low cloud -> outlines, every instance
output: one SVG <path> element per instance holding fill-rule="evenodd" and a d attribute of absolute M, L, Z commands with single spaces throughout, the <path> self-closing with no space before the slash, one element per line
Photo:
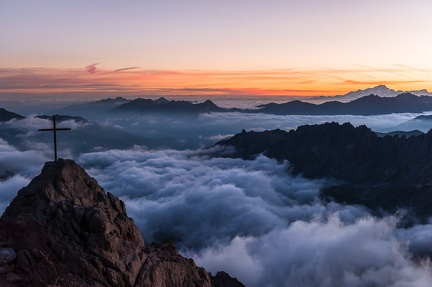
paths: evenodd
<path fill-rule="evenodd" d="M 283 229 L 276 229 L 262 236 L 256 237 L 235 237 L 230 244 L 204 249 L 199 255 L 192 253 L 187 253 L 195 258 L 197 264 L 205 266 L 212 272 L 228 267 L 233 275 L 238 276 L 248 286 L 380 286 L 430 286 L 432 279 L 431 266 L 429 261 L 414 263 L 407 252 L 406 247 L 393 234 L 395 224 L 393 218 L 377 219 L 370 217 L 361 218 L 354 224 L 343 224 L 337 214 L 335 214 L 325 221 L 315 220 L 310 222 L 298 221 Z"/>
<path fill-rule="evenodd" d="M 183 254 L 195 259 L 198 264 L 213 272 L 223 269 L 249 286 L 430 286 L 432 282 L 430 264 L 426 261 L 413 260 L 414 257 L 432 253 L 428 243 L 432 241 L 432 228 L 430 224 L 414 226 L 408 229 L 398 229 L 396 217 L 373 218 L 365 207 L 321 202 L 318 196 L 321 188 L 335 183 L 327 179 L 311 180 L 289 174 L 291 165 L 287 162 L 277 162 L 264 156 L 251 160 L 228 158 L 210 158 L 207 150 L 151 150 L 138 145 L 128 150 L 111 150 L 79 154 L 76 159 L 105 189 L 125 201 L 128 212 L 140 229 L 146 242 L 174 239 Z M 34 136 L 40 126 L 49 125 L 50 121 L 30 117 L 20 125 L 17 121 L 9 123 L 8 129 L 20 129 L 18 136 L 20 149 L 5 140 L 0 140 L 0 159 L 2 163 L 0 189 L 4 191 L 0 198 L 0 209 L 4 209 L 17 191 L 39 172 L 45 161 L 51 160 L 52 147 Z M 241 124 L 263 129 L 278 124 L 285 129 L 306 123 L 328 121 L 330 117 L 253 115 L 235 114 L 201 114 L 198 123 L 190 126 L 196 136 L 216 141 L 220 135 L 232 133 L 225 128 L 232 124 L 234 129 L 239 129 Z M 392 122 L 402 121 L 415 115 L 403 114 L 371 117 L 340 116 L 331 118 L 338 121 L 379 121 L 385 126 Z M 187 129 L 187 120 L 165 120 L 172 130 Z M 158 121 L 150 124 L 153 130 L 160 128 Z M 129 126 L 118 123 L 127 130 Z M 62 154 L 69 153 L 63 149 Z"/>
<path fill-rule="evenodd" d="M 0 214 L 2 214 L 4 210 L 16 195 L 19 189 L 27 185 L 33 177 L 39 173 L 42 167 L 44 162 L 48 161 L 48 159 L 44 153 L 35 150 L 27 151 L 21 151 L 10 145 L 2 139 L 0 139 L 0 162 L 2 163 L 0 166 Z"/>
<path fill-rule="evenodd" d="M 0 180 L 0 214 L 3 214 L 4 211 L 9 204 L 16 195 L 18 190 L 25 186 L 30 182 L 30 178 L 19 175 L 15 175 L 11 177 L 4 180 Z"/>

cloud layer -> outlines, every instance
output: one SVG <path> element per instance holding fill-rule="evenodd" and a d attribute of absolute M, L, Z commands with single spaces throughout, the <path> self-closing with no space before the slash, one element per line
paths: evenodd
<path fill-rule="evenodd" d="M 321 188 L 334 183 L 328 179 L 312 180 L 290 175 L 290 163 L 280 163 L 263 156 L 251 161 L 228 158 L 210 158 L 206 150 L 176 150 L 166 149 L 152 150 L 139 146 L 127 150 L 103 149 L 98 152 L 83 152 L 84 139 L 90 150 L 94 151 L 96 141 L 86 136 L 74 141 L 70 138 L 94 126 L 70 121 L 61 125 L 72 127 L 77 134 L 65 133 L 61 135 L 62 156 L 72 155 L 108 191 L 120 197 L 125 201 L 129 216 L 133 217 L 142 232 L 146 242 L 174 239 L 182 253 L 195 259 L 198 264 L 213 272 L 225 270 L 249 286 L 426 286 L 432 285 L 431 266 L 427 261 L 413 260 L 414 256 L 432 254 L 432 224 L 414 226 L 408 229 L 398 229 L 396 217 L 373 218 L 364 207 L 321 202 L 318 197 Z M 280 128 L 288 130 L 303 124 L 321 123 L 326 121 L 351 122 L 355 125 L 366 124 L 377 130 L 382 130 L 411 119 L 417 115 L 404 114 L 368 117 L 350 116 L 313 117 L 309 116 L 278 116 L 258 114 L 223 113 L 200 115 L 198 119 L 171 117 L 132 117 L 124 119 L 109 119 L 103 127 L 118 125 L 118 130 L 139 133 L 143 136 L 171 135 L 165 142 L 176 141 L 185 143 L 182 147 L 208 146 L 227 135 L 239 132 L 242 128 L 258 130 Z M 22 121 L 12 121 L 2 124 L 0 144 L 0 212 L 4 209 L 20 188 L 28 183 L 39 171 L 45 161 L 52 160 L 51 137 L 37 132 L 38 128 L 50 126 L 52 122 L 31 116 Z M 99 138 L 104 129 L 88 132 Z M 113 132 L 113 127 L 108 134 L 124 139 Z M 134 138 L 126 140 L 132 145 Z"/>
<path fill-rule="evenodd" d="M 278 163 L 263 156 L 249 162 L 240 159 L 208 158 L 198 151 L 148 150 L 137 148 L 129 151 L 112 150 L 107 152 L 82 154 L 77 161 L 108 190 L 124 199 L 129 214 L 140 228 L 146 242 L 170 238 L 175 240 L 182 253 L 195 259 L 198 264 L 213 272 L 225 270 L 249 286 L 428 286 L 432 285 L 431 266 L 427 261 L 413 262 L 411 252 L 423 253 L 432 239 L 429 226 L 420 226 L 403 230 L 397 228 L 397 218 L 391 216 L 386 218 L 374 218 L 362 207 L 320 202 L 317 196 L 321 187 L 332 183 L 324 180 L 314 181 L 289 175 L 289 163 Z"/>

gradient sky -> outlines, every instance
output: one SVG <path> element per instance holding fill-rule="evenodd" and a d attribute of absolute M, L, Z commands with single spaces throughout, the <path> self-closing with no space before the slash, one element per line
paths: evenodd
<path fill-rule="evenodd" d="M 336 95 L 381 84 L 400 90 L 432 89 L 432 0 L 365 0 L 361 1 L 331 0 L 269 0 L 227 0 L 210 1 L 202 0 L 114 1 L 110 0 L 38 1 L 0 0 L 0 94 L 14 93 L 105 92 L 152 94 L 218 94 L 245 95 L 249 94 L 286 95 Z"/>

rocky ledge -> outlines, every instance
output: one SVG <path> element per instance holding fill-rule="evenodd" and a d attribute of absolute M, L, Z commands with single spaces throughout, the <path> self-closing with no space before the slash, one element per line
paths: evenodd
<path fill-rule="evenodd" d="M 228 287 L 245 286 L 222 271 L 213 277 L 203 268 L 196 266 L 193 260 L 179 255 L 173 242 L 145 244 L 141 234 L 131 218 L 127 216 L 124 202 L 107 192 L 74 161 L 61 159 L 57 162 L 46 163 L 40 175 L 33 179 L 27 187 L 22 188 L 6 210 L 0 220 L 0 286 L 6 287 L 21 286 L 104 287 L 140 286 L 167 287 L 177 286 Z"/>

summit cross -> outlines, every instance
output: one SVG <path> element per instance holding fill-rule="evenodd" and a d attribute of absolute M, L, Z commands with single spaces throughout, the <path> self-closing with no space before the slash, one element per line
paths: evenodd
<path fill-rule="evenodd" d="M 57 162 L 57 138 L 56 133 L 57 131 L 61 131 L 72 130 L 69 128 L 57 128 L 56 125 L 56 119 L 54 114 L 52 117 L 53 124 L 53 128 L 42 129 L 38 129 L 38 131 L 53 131 L 54 137 L 54 148 L 55 162 Z"/>

